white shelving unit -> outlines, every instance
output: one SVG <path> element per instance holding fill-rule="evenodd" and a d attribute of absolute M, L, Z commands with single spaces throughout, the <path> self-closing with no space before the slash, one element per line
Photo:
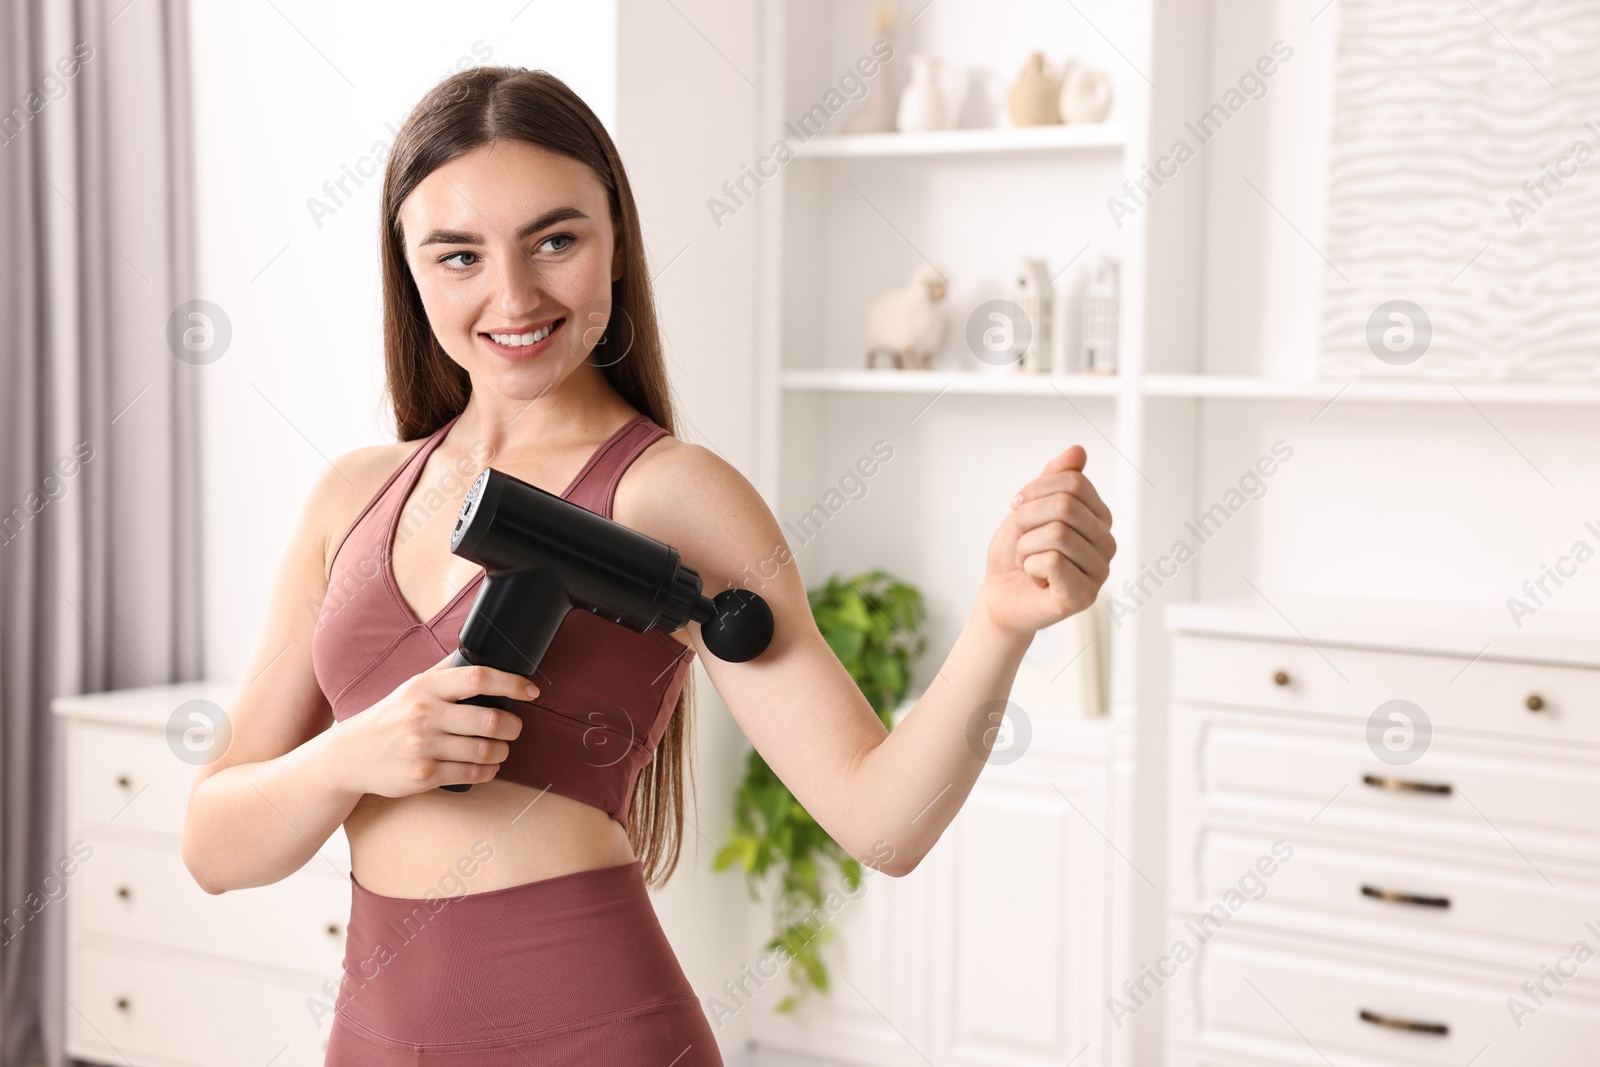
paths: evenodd
<path fill-rule="evenodd" d="M 1123 599 L 1204 505 L 1202 447 L 1220 422 L 1314 421 L 1357 404 L 1476 411 L 1492 421 L 1517 406 L 1555 409 L 1600 403 L 1600 384 L 1415 380 L 1375 370 L 1356 382 L 1317 379 L 1315 352 L 1250 373 L 1204 346 L 1206 186 L 1215 155 L 1204 153 L 1119 222 L 1108 209 L 1214 100 L 1211 67 L 1235 11 L 1168 0 L 1042 6 L 1004 0 L 995 6 L 929 5 L 892 40 L 898 57 L 920 52 L 995 71 L 997 100 L 1030 50 L 1077 57 L 1112 73 L 1118 102 L 1105 125 L 1036 129 L 970 128 L 922 134 L 840 135 L 850 110 L 805 143 L 759 194 L 758 482 L 781 520 L 829 513 L 791 546 L 810 580 L 882 566 L 923 588 L 931 611 L 930 650 L 913 687 L 923 688 L 951 644 L 981 579 L 985 549 L 1013 491 L 1070 443 L 1090 451 L 1089 473 L 1114 511 L 1119 551 L 1105 594 Z M 861 1063 L 994 1063 L 1160 1064 L 1164 1002 L 1115 1026 L 1105 1000 L 1161 952 L 1167 871 L 1169 646 L 1155 611 L 1138 611 L 1110 628 L 1108 715 L 1075 718 L 1070 699 L 1018 685 L 1012 700 L 1033 722 L 1029 758 L 987 770 L 924 871 L 877 891 L 879 904 L 862 909 L 840 964 L 855 982 L 806 1021 L 757 1020 L 753 1034 L 763 1048 L 821 1051 Z M 1007 281 L 1022 256 L 1044 257 L 1053 276 L 1053 343 L 1076 348 L 1080 283 L 1099 250 L 1121 261 L 1117 374 L 1029 374 L 987 365 L 967 349 L 966 319 L 983 301 L 1007 295 Z M 765 2 L 761 128 L 789 132 L 871 44 L 865 0 Z M 929 262 L 947 276 L 947 338 L 929 371 L 866 370 L 859 329 L 868 302 Z M 1024 973 L 1040 989 L 1033 1014 L 1009 1020 L 919 946 L 948 936 L 1003 974 Z M 986 863 L 993 895 L 1058 925 L 1033 937 L 948 905 L 984 891 L 965 871 Z M 842 480 L 875 441 L 893 446 L 895 457 L 845 495 Z M 1085 943 L 1063 901 L 1094 900 L 1098 940 Z M 1165 580 L 1160 597 L 1170 604 L 1196 595 L 1198 566 Z M 1004 860 L 984 851 L 978 839 L 1014 841 L 1015 853 Z M 1073 878 L 1043 870 L 1066 854 L 1080 857 Z M 1306 65 L 1313 52 L 1303 18 L 1291 25 Z M 1090 974 L 1059 961 L 1093 952 Z M 1011 955 L 972 949 L 1013 937 Z M 1018 774 L 1031 759 L 1056 771 Z M 1060 966 L 1029 970 L 1038 953 Z M 751 930 L 766 931 L 766 913 L 756 910 Z"/>
<path fill-rule="evenodd" d="M 1013 492 L 1071 443 L 1090 450 L 1089 473 L 1114 511 L 1120 549 L 1110 586 L 1134 576 L 1150 523 L 1188 507 L 1154 493 L 1142 469 L 1169 461 L 1194 434 L 1193 406 L 1152 426 L 1148 414 L 1184 376 L 1146 371 L 1192 371 L 1198 308 L 1200 180 L 1172 187 L 1118 226 L 1104 202 L 1138 175 L 1155 128 L 1162 146 L 1202 94 L 1206 30 L 1204 6 L 1168 0 L 1042 6 L 1016 3 L 932 6 L 902 13 L 891 35 L 897 58 L 921 51 L 995 72 L 996 126 L 916 134 L 839 135 L 849 110 L 805 144 L 759 195 L 759 485 L 780 519 L 809 514 L 876 439 L 895 450 L 863 492 L 793 549 L 810 581 L 882 566 L 923 589 L 930 611 L 930 649 L 912 688 L 923 689 L 956 634 L 981 580 L 986 547 Z M 756 1064 L 810 1064 L 817 1055 L 860 1064 L 1072 1064 L 1090 1067 L 1160 1062 L 1159 1010 L 1119 1026 L 1104 1002 L 1162 935 L 1160 797 L 1135 820 L 1134 763 L 1165 764 L 1156 732 L 1165 700 L 1162 636 L 1153 615 L 1109 632 L 1108 714 L 1084 718 L 1047 688 L 1012 693 L 1032 733 L 1025 759 L 986 768 L 955 823 L 913 876 L 873 887 L 868 900 L 842 919 L 834 994 L 793 1020 L 766 1014 L 752 1021 Z M 966 349 L 966 318 L 982 301 L 1003 296 L 1021 256 L 1044 257 L 1054 278 L 1053 343 L 1076 348 L 1081 282 L 1101 250 L 1120 260 L 1119 374 L 1030 374 L 987 365 Z M 870 4 L 855 0 L 810 3 L 764 0 L 761 128 L 788 133 L 870 45 Z M 859 338 L 863 312 L 873 295 L 904 283 L 926 261 L 948 277 L 947 338 L 930 371 L 867 370 Z M 1035 47 L 1057 61 L 1069 54 L 1112 74 L 1118 100 L 1106 124 L 1008 129 L 1003 116 L 1005 88 Z M 771 917 L 759 906 L 750 912 L 751 939 L 766 935 Z M 1137 70 L 1161 70 L 1159 96 Z M 908 63 L 891 63 L 897 95 Z"/>

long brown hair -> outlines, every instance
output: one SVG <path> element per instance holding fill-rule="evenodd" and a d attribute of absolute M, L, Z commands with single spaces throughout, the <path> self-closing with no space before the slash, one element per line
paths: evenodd
<path fill-rule="evenodd" d="M 471 391 L 470 376 L 441 347 L 429 324 L 405 255 L 399 209 L 409 194 L 433 170 L 465 152 L 500 139 L 521 140 L 585 163 L 605 186 L 624 274 L 612 284 L 612 311 L 602 343 L 626 337 L 626 357 L 607 361 L 603 373 L 623 399 L 676 437 L 676 429 L 643 240 L 632 190 L 611 137 L 590 108 L 561 80 L 544 71 L 498 66 L 470 68 L 443 80 L 416 105 L 397 134 L 387 160 L 382 196 L 380 244 L 382 261 L 386 379 L 398 436 L 403 442 L 427 437 L 463 411 Z M 677 866 L 683 837 L 685 781 L 692 703 L 692 674 L 685 678 L 673 715 L 651 761 L 638 775 L 629 809 L 628 836 L 649 885 L 659 889 Z"/>

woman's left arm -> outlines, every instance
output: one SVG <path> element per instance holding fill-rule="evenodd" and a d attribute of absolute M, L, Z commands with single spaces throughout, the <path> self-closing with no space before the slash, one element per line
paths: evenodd
<path fill-rule="evenodd" d="M 956 642 L 923 696 L 890 733 L 817 629 L 801 578 L 781 530 L 762 497 L 736 469 L 701 446 L 679 443 L 652 460 L 650 475 L 620 484 L 614 513 L 619 521 L 678 549 L 684 563 L 699 572 L 705 596 L 739 585 L 761 594 L 775 616 L 773 642 L 761 656 L 742 664 L 720 661 L 706 649 L 697 622 L 689 625 L 691 639 L 718 694 L 752 745 L 826 832 L 859 861 L 897 877 L 913 870 L 953 820 L 986 762 L 1018 667 L 1035 631 L 1089 607 L 1106 578 L 1115 549 L 1110 512 L 1082 471 L 1087 455 L 1075 445 L 1054 458 L 1027 484 L 990 542 L 983 584 Z"/>

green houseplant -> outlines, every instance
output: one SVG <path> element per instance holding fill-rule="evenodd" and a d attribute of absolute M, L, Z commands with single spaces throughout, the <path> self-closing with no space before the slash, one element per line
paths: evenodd
<path fill-rule="evenodd" d="M 756 880 L 776 869 L 780 890 L 774 902 L 775 934 L 763 947 L 787 951 L 791 991 L 774 1007 L 776 1012 L 789 1013 L 812 991 L 827 993 L 830 980 L 819 950 L 832 936 L 831 926 L 806 921 L 824 900 L 824 867 L 836 866 L 850 892 L 859 889 L 863 866 L 830 837 L 788 790 L 754 749 L 748 754 L 746 772 L 737 793 L 733 829 L 712 865 L 716 871 L 736 866 Z M 920 591 L 878 568 L 849 578 L 830 577 L 823 586 L 808 590 L 808 600 L 818 628 L 887 729 L 892 728 L 891 715 L 905 697 L 910 684 L 912 657 L 925 651 L 925 609 Z M 755 881 L 751 881 L 751 899 L 758 899 Z"/>

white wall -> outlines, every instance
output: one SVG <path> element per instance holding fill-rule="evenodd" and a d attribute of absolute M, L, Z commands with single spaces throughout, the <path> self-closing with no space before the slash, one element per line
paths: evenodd
<path fill-rule="evenodd" d="M 200 252 L 199 296 L 220 304 L 233 322 L 231 349 L 204 369 L 207 670 L 218 678 L 238 675 L 253 646 L 286 538 L 313 482 L 329 459 L 356 447 L 391 439 L 381 401 L 383 381 L 377 223 L 380 174 L 344 186 L 354 194 L 318 223 L 307 203 L 380 148 L 385 151 L 400 123 L 422 94 L 458 66 L 483 61 L 545 68 L 566 79 L 609 125 L 615 116 L 615 30 L 612 4 L 532 5 L 513 20 L 520 3 L 497 4 L 494 15 L 413 0 L 380 8 L 298 2 L 239 5 L 203 0 L 193 10 Z"/>
<path fill-rule="evenodd" d="M 377 220 L 381 168 L 362 181 L 345 180 L 351 196 L 318 224 L 306 202 L 392 140 L 393 132 L 425 91 L 460 65 L 486 62 L 546 69 L 572 84 L 617 138 L 642 208 L 653 274 L 691 240 L 701 240 L 658 281 L 672 376 L 685 418 L 681 437 L 711 446 L 737 465 L 748 456 L 746 339 L 736 324 L 751 269 L 749 235 L 712 242 L 693 231 L 710 174 L 697 175 L 674 150 L 675 131 L 618 123 L 618 17 L 615 3 L 557 4 L 516 0 L 490 5 L 441 5 L 412 0 L 382 5 L 331 5 L 292 0 L 247 5 L 197 0 L 193 16 L 200 249 L 199 296 L 221 305 L 233 322 L 233 345 L 204 370 L 204 523 L 208 674 L 235 679 L 253 649 L 284 545 L 311 485 L 329 459 L 356 447 L 392 439 L 381 396 L 383 382 Z M 698 779 L 702 817 L 693 814 L 680 870 L 656 905 L 697 993 L 706 998 L 737 971 L 740 931 L 725 920 L 745 890 L 737 875 L 708 873 L 739 769 L 738 735 L 701 673 Z M 634 99 L 657 84 L 689 89 L 708 68 L 701 38 L 664 4 L 665 23 L 624 42 Z"/>

